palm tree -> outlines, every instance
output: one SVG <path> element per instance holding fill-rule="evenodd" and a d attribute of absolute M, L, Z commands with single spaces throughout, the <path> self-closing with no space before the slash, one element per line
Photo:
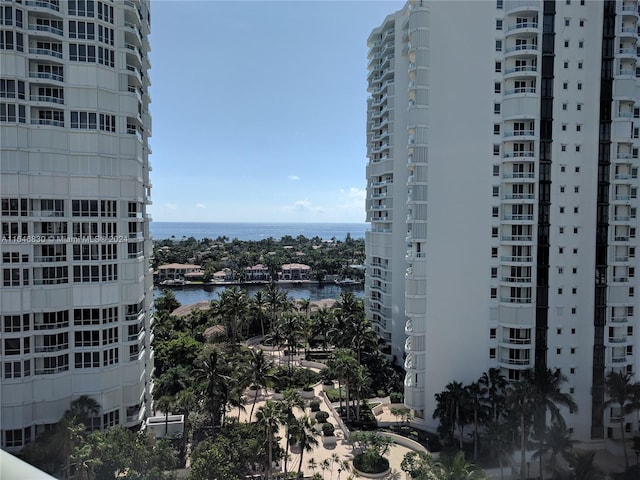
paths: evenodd
<path fill-rule="evenodd" d="M 443 480 L 485 480 L 488 478 L 484 472 L 474 465 L 466 461 L 463 451 L 458 451 L 455 456 L 442 459 L 436 463 L 435 468 L 437 472 L 437 478 Z"/>
<path fill-rule="evenodd" d="M 300 447 L 300 458 L 296 478 L 301 478 L 301 473 L 303 458 L 305 452 L 311 452 L 315 446 L 319 443 L 317 439 L 318 434 L 313 427 L 315 422 L 310 419 L 308 415 L 304 415 L 294 423 L 293 436 Z"/>
<path fill-rule="evenodd" d="M 513 445 L 510 438 L 510 428 L 506 425 L 494 419 L 487 424 L 484 430 L 484 439 L 487 450 L 499 461 L 501 480 L 504 480 L 504 472 L 503 470 L 504 462 L 510 458 L 513 451 Z"/>
<path fill-rule="evenodd" d="M 518 416 L 519 422 L 520 444 L 520 479 L 525 480 L 526 456 L 526 451 L 527 441 L 529 433 L 530 423 L 536 408 L 534 397 L 535 386 L 526 378 L 523 377 L 507 389 L 507 406 Z"/>
<path fill-rule="evenodd" d="M 611 371 L 608 374 L 605 381 L 605 386 L 609 399 L 604 403 L 604 407 L 614 404 L 618 406 L 620 417 L 619 426 L 620 424 L 620 433 L 625 459 L 625 467 L 629 469 L 629 463 L 628 454 L 626 448 L 626 441 L 624 427 L 625 414 L 631 410 L 630 405 L 634 403 L 634 391 L 636 387 L 630 382 L 631 374 Z"/>
<path fill-rule="evenodd" d="M 168 422 L 169 412 L 174 406 L 175 401 L 175 397 L 167 395 L 164 395 L 157 400 L 155 406 L 165 414 L 165 438 L 168 434 Z"/>
<path fill-rule="evenodd" d="M 546 431 L 542 441 L 539 442 L 539 449 L 534 453 L 533 458 L 539 457 L 540 461 L 540 475 L 544 480 L 544 470 L 542 464 L 543 456 L 547 453 L 551 454 L 549 469 L 552 471 L 552 478 L 556 479 L 558 470 L 557 463 L 558 455 L 562 455 L 572 450 L 573 446 L 576 442 L 571 438 L 571 434 L 564 423 L 560 422 L 554 422 Z"/>
<path fill-rule="evenodd" d="M 437 406 L 433 414 L 433 418 L 440 418 L 442 423 L 448 422 L 452 429 L 457 426 L 459 438 L 459 448 L 463 449 L 463 439 L 464 427 L 468 422 L 469 413 L 468 411 L 469 401 L 467 391 L 461 382 L 454 381 L 446 385 L 446 390 L 435 395 Z"/>
<path fill-rule="evenodd" d="M 350 421 L 350 388 L 352 381 L 352 376 L 358 365 L 357 361 L 350 350 L 340 348 L 335 350 L 334 350 L 332 358 L 327 362 L 327 367 L 332 377 L 338 380 L 338 384 L 340 401 L 340 405 L 342 408 L 342 400 L 341 387 L 344 383 L 345 389 L 346 420 Z"/>
<path fill-rule="evenodd" d="M 218 299 L 213 305 L 215 314 L 220 317 L 227 330 L 227 335 L 230 339 L 233 348 L 237 348 L 238 342 L 238 335 L 241 323 L 245 322 L 248 314 L 249 300 L 246 291 L 236 286 L 226 288 L 220 295 Z"/>
<path fill-rule="evenodd" d="M 83 423 L 85 426 L 90 427 L 91 419 L 95 417 L 100 413 L 101 405 L 93 398 L 86 395 L 82 395 L 71 402 L 70 407 L 65 413 L 66 416 L 76 417 L 78 423 Z"/>
<path fill-rule="evenodd" d="M 561 480 L 603 480 L 607 478 L 603 471 L 598 467 L 594 465 L 595 451 L 589 451 L 591 452 L 577 453 L 570 454 L 568 460 L 571 468 L 567 471 L 559 472 L 558 479 Z"/>
<path fill-rule="evenodd" d="M 267 478 L 272 479 L 273 451 L 273 437 L 280 424 L 281 418 L 281 410 L 279 405 L 271 400 L 267 400 L 265 404 L 258 409 L 257 416 L 258 425 L 265 431 L 268 444 L 268 457 Z"/>
<path fill-rule="evenodd" d="M 490 408 L 491 417 L 496 420 L 498 419 L 501 413 L 501 409 L 504 404 L 504 391 L 507 385 L 507 380 L 501 372 L 499 368 L 491 368 L 486 372 L 484 372 L 478 381 L 483 390 L 483 394 L 486 395 Z"/>
<path fill-rule="evenodd" d="M 322 339 L 323 350 L 327 351 L 328 336 L 333 324 L 333 313 L 329 308 L 325 307 L 321 307 L 316 311 L 312 315 L 313 321 L 314 335 L 320 335 Z"/>
<path fill-rule="evenodd" d="M 255 294 L 252 300 L 251 299 L 251 304 L 257 316 L 260 323 L 262 336 L 264 338 L 265 334 L 264 315 L 264 310 L 267 305 L 266 296 L 262 290 L 258 290 Z"/>
<path fill-rule="evenodd" d="M 200 361 L 200 365 L 195 371 L 195 377 L 201 386 L 201 390 L 204 395 L 204 400 L 208 411 L 211 416 L 212 432 L 220 422 L 222 414 L 229 396 L 231 379 L 229 375 L 230 371 L 227 361 L 223 353 L 216 349 L 210 349 L 203 357 Z"/>
<path fill-rule="evenodd" d="M 248 378 L 252 386 L 256 387 L 256 390 L 249 418 L 249 422 L 251 422 L 254 409 L 257 401 L 258 395 L 261 389 L 266 388 L 268 382 L 272 377 L 273 363 L 265 356 L 263 351 L 258 349 L 259 350 L 251 350 L 250 355 L 248 369 Z"/>
<path fill-rule="evenodd" d="M 473 424 L 474 430 L 473 434 L 474 442 L 474 461 L 477 461 L 478 455 L 479 434 L 478 429 L 479 423 L 485 419 L 487 415 L 486 409 L 483 400 L 482 388 L 478 382 L 474 382 L 469 385 L 465 386 L 467 403 L 468 401 L 467 408 L 473 413 Z"/>
<path fill-rule="evenodd" d="M 304 409 L 304 402 L 298 390 L 289 388 L 283 394 L 283 400 L 279 402 L 282 416 L 281 422 L 286 428 L 285 439 L 286 439 L 284 459 L 284 471 L 287 472 L 287 468 L 288 458 L 291 440 L 290 430 L 295 423 L 296 419 L 294 412 L 294 408 Z"/>

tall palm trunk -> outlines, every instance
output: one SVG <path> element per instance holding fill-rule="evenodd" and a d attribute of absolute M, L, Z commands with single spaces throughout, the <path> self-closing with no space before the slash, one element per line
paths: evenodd
<path fill-rule="evenodd" d="M 525 480 L 525 474 L 526 454 L 525 450 L 526 442 L 525 419 L 525 415 L 521 413 L 520 418 L 520 424 L 521 434 L 520 445 L 521 449 L 520 470 L 520 479 Z"/>

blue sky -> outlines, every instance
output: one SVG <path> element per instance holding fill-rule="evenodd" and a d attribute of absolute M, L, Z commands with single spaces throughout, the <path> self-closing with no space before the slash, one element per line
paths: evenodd
<path fill-rule="evenodd" d="M 367 36 L 387 15 L 403 7 L 404 1 L 153 1 L 152 6 L 151 65 L 151 110 L 153 123 L 151 174 L 153 204 L 149 209 L 154 221 L 253 222 L 364 222 L 366 147 L 365 127 L 366 117 Z"/>

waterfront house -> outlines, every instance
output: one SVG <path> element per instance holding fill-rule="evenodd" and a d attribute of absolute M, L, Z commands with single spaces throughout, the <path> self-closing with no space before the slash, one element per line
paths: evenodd
<path fill-rule="evenodd" d="M 258 264 L 253 266 L 245 268 L 245 281 L 249 282 L 258 281 L 271 281 L 271 276 L 268 267 L 262 264 Z"/>
<path fill-rule="evenodd" d="M 194 279 L 194 273 L 201 281 L 203 274 L 201 265 L 172 263 L 159 266 L 157 272 L 154 272 L 154 281 L 160 282 L 167 280 L 175 280 Z"/>
<path fill-rule="evenodd" d="M 296 281 L 309 280 L 311 277 L 311 267 L 304 264 L 294 263 L 282 265 L 280 275 L 280 280 L 291 281 Z"/>

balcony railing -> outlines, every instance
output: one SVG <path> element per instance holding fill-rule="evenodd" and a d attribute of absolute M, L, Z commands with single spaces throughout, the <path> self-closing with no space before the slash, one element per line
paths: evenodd
<path fill-rule="evenodd" d="M 32 119 L 30 124 L 39 125 L 44 125 L 60 127 L 64 127 L 64 121 L 48 119 Z"/>
<path fill-rule="evenodd" d="M 524 263 L 532 262 L 534 257 L 530 256 L 501 256 L 501 261 L 507 262 Z"/>
<path fill-rule="evenodd" d="M 637 52 L 636 48 L 620 48 L 618 51 L 619 54 L 630 55 L 637 55 Z"/>
<path fill-rule="evenodd" d="M 30 95 L 30 99 L 31 101 L 42 102 L 46 102 L 60 104 L 64 104 L 64 99 L 62 98 L 50 96 L 32 95 Z"/>
<path fill-rule="evenodd" d="M 64 77 L 61 75 L 56 74 L 47 72 L 29 72 L 29 77 L 32 78 L 45 79 L 52 80 L 60 82 L 64 82 Z"/>
<path fill-rule="evenodd" d="M 503 241 L 524 241 L 529 242 L 533 240 L 533 239 L 532 235 L 504 235 L 501 237 Z"/>
<path fill-rule="evenodd" d="M 535 173 L 533 172 L 508 172 L 503 174 L 503 179 L 527 178 L 531 179 L 535 178 Z"/>
<path fill-rule="evenodd" d="M 511 31 L 520 29 L 533 28 L 538 28 L 538 23 L 536 22 L 521 22 L 523 23 L 519 23 L 513 24 L 508 26 L 508 30 L 506 31 Z"/>
<path fill-rule="evenodd" d="M 504 91 L 505 96 L 506 95 L 523 94 L 531 93 L 535 94 L 536 92 L 536 88 L 534 87 L 518 87 L 520 88 L 509 89 Z"/>
<path fill-rule="evenodd" d="M 529 150 L 531 151 L 520 151 L 508 152 L 504 153 L 503 157 L 505 158 L 524 157 L 534 157 L 534 154 L 535 155 L 533 150 Z"/>
<path fill-rule="evenodd" d="M 531 338 L 514 338 L 510 337 L 508 338 L 504 338 L 503 341 L 505 343 L 520 345 L 526 345 L 531 344 Z"/>
<path fill-rule="evenodd" d="M 43 31 L 52 33 L 56 35 L 63 36 L 64 33 L 63 30 L 58 28 L 47 25 L 46 25 L 29 24 L 28 29 L 30 30 L 39 31 Z"/>
<path fill-rule="evenodd" d="M 525 130 L 514 130 L 510 132 L 505 132 L 504 135 L 505 137 L 524 136 L 532 136 L 536 135 L 534 130 L 527 129 Z"/>
<path fill-rule="evenodd" d="M 62 59 L 62 53 L 58 51 L 50 49 L 38 48 L 30 48 L 29 51 L 30 54 L 45 55 L 46 55 Z"/>
<path fill-rule="evenodd" d="M 528 304 L 532 303 L 532 299 L 530 296 L 529 298 L 525 297 L 501 297 L 501 302 L 506 303 L 524 304 Z"/>
<path fill-rule="evenodd" d="M 61 350 L 65 350 L 69 348 L 67 343 L 64 344 L 47 346 L 35 346 L 35 352 L 38 353 L 49 352 L 53 352 Z"/>
<path fill-rule="evenodd" d="M 608 339 L 610 343 L 625 343 L 627 339 L 627 337 L 625 336 L 611 336 L 613 337 L 609 337 Z"/>
<path fill-rule="evenodd" d="M 505 51 L 505 53 L 509 53 L 519 51 L 537 51 L 538 49 L 538 45 L 534 44 L 523 44 L 519 45 L 516 45 L 511 47 L 507 47 Z"/>
<path fill-rule="evenodd" d="M 34 330 L 48 330 L 64 328 L 68 328 L 69 324 L 68 322 L 60 322 L 58 323 L 35 323 L 34 326 Z"/>
<path fill-rule="evenodd" d="M 625 323 L 628 321 L 628 317 L 626 316 L 612 316 L 611 318 L 611 322 L 614 323 Z"/>
<path fill-rule="evenodd" d="M 506 194 L 504 195 L 504 199 L 533 199 L 535 198 L 535 194 L 531 193 L 509 193 L 511 194 Z"/>
<path fill-rule="evenodd" d="M 522 221 L 532 221 L 533 219 L 533 214 L 506 214 L 504 215 L 503 216 L 503 220 Z"/>
<path fill-rule="evenodd" d="M 515 73 L 520 72 L 537 72 L 537 66 L 515 66 L 517 67 L 513 67 L 505 69 L 505 74 Z"/>
<path fill-rule="evenodd" d="M 532 361 L 529 359 L 519 359 L 507 358 L 503 358 L 499 361 L 502 363 L 513 365 L 527 365 Z"/>
<path fill-rule="evenodd" d="M 56 11 L 59 11 L 59 7 L 57 3 L 50 2 L 43 0 L 27 0 L 26 5 L 29 6 L 33 6 L 37 7 L 46 8 Z"/>
<path fill-rule="evenodd" d="M 70 366 L 66 365 L 62 366 L 49 368 L 35 368 L 34 373 L 36 375 L 46 375 L 59 373 L 63 372 L 68 371 L 69 367 Z"/>
<path fill-rule="evenodd" d="M 519 277 L 509 276 L 505 276 L 501 278 L 503 282 L 516 283 L 531 283 L 532 279 L 531 277 Z"/>

